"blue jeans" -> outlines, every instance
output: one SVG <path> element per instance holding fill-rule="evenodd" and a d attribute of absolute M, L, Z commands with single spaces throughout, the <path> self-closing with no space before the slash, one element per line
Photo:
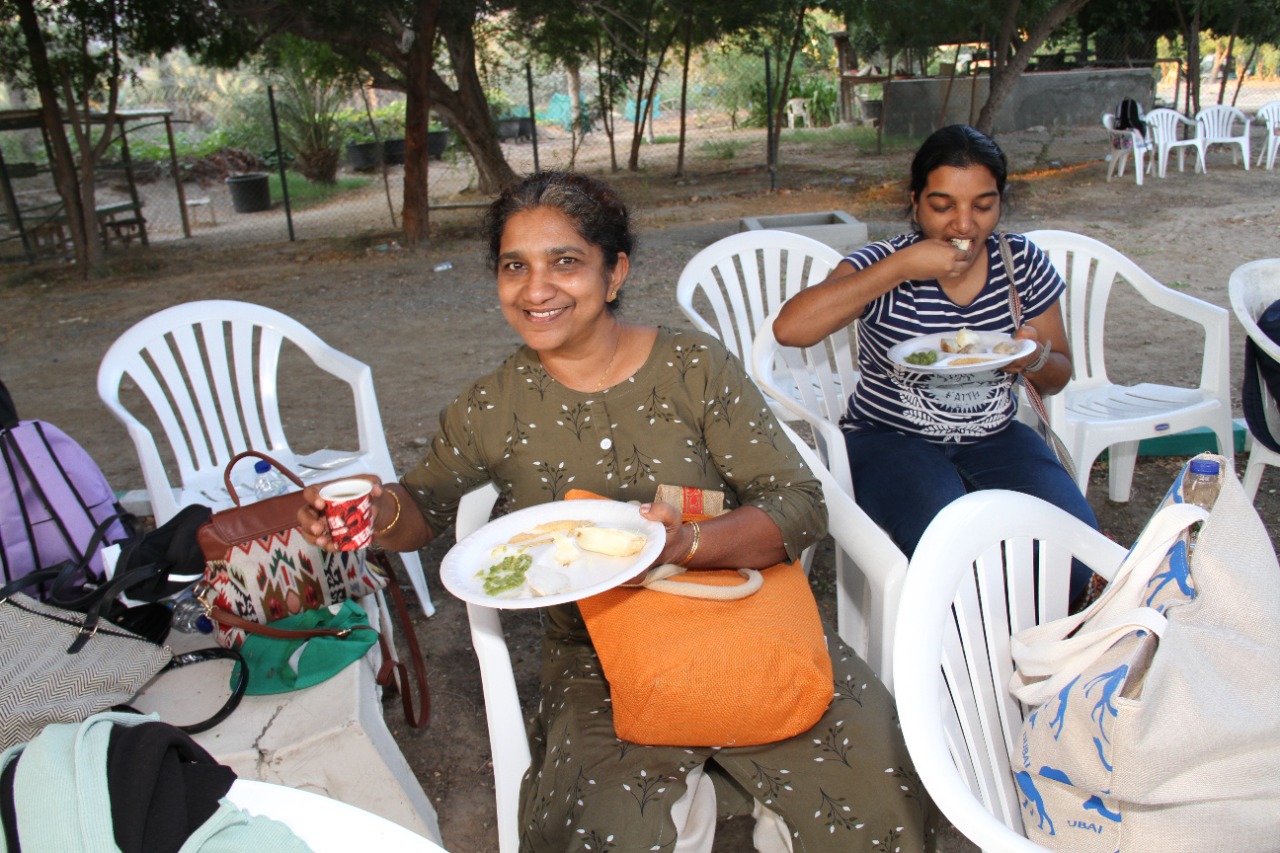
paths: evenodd
<path fill-rule="evenodd" d="M 1097 521 L 1087 501 L 1046 442 L 1029 426 L 1015 420 L 1005 429 L 972 444 L 937 444 L 887 428 L 867 424 L 845 434 L 857 503 L 889 534 L 909 558 L 913 553 L 926 527 L 942 508 L 968 492 L 986 489 L 1006 489 L 1035 496 L 1059 507 L 1097 530 Z M 1077 561 L 1072 567 L 1071 600 L 1075 601 L 1088 583 L 1090 571 Z"/>

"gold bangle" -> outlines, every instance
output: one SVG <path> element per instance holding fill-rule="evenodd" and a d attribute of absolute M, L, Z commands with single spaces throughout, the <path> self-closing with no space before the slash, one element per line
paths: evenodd
<path fill-rule="evenodd" d="M 689 526 L 692 528 L 693 536 L 693 540 L 689 549 L 677 563 L 678 566 L 687 567 L 693 558 L 699 548 L 701 535 L 699 522 L 689 522 Z"/>
<path fill-rule="evenodd" d="M 387 488 L 386 493 L 392 497 L 396 506 L 395 514 L 391 521 L 385 526 L 379 529 L 375 528 L 374 535 L 381 535 L 386 533 L 392 529 L 399 520 L 401 515 L 401 503 L 397 494 L 393 491 Z"/>

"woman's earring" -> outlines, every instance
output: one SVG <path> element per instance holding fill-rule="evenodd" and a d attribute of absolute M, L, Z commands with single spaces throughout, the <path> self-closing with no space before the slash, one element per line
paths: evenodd
<path fill-rule="evenodd" d="M 608 293 L 606 302 L 612 302 L 616 299 L 617 291 L 612 291 Z"/>

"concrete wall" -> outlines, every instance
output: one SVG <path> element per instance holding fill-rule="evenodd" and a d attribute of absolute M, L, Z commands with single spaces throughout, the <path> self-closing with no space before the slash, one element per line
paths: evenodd
<path fill-rule="evenodd" d="M 1148 107 L 1153 103 L 1155 78 L 1150 69 L 1089 69 L 1068 71 L 1024 73 L 996 116 L 995 133 L 1039 126 L 1082 126 L 1100 123 L 1103 112 L 1112 112 L 1122 98 L 1131 97 Z M 952 86 L 945 119 L 939 124 L 939 114 L 948 83 L 947 79 L 927 78 L 889 81 L 885 84 L 884 127 L 887 134 L 922 137 L 943 125 L 974 123 L 987 97 L 988 81 L 984 78 L 957 78 Z"/>

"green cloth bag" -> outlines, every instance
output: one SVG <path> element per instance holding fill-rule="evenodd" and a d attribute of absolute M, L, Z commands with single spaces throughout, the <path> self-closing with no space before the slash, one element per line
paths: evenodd
<path fill-rule="evenodd" d="M 354 630 L 345 637 L 330 636 L 285 640 L 248 633 L 240 649 L 250 675 L 247 693 L 253 695 L 275 694 L 304 688 L 323 682 L 365 655 L 379 637 L 375 630 Z M 353 600 L 345 600 L 335 614 L 327 607 L 312 609 L 272 622 L 270 627 L 291 630 L 306 630 L 324 628 L 343 630 L 369 625 L 368 614 Z M 239 675 L 238 665 L 232 676 L 233 684 Z"/>

